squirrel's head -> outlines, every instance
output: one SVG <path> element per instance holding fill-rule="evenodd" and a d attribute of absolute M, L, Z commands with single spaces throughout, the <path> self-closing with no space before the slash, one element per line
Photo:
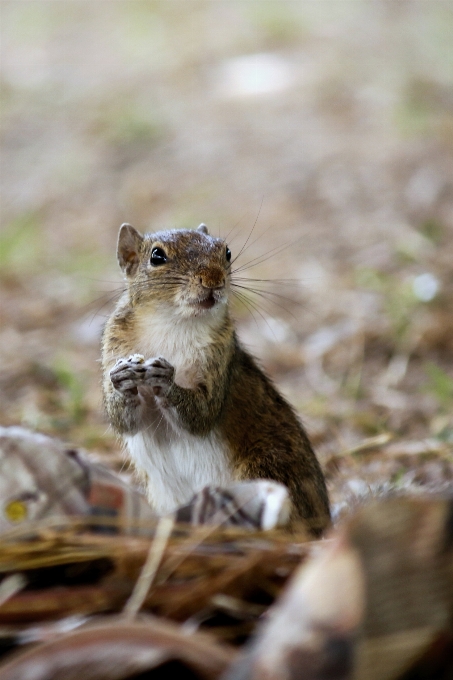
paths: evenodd
<path fill-rule="evenodd" d="M 170 230 L 142 235 L 129 224 L 123 224 L 119 232 L 117 253 L 118 261 L 128 283 L 131 302 L 134 306 L 140 303 L 149 303 L 156 307 L 170 307 L 180 315 L 186 317 L 191 317 L 214 313 L 227 304 L 230 285 L 230 268 L 231 252 L 223 239 L 210 236 L 205 225 L 201 224 L 196 230 Z"/>

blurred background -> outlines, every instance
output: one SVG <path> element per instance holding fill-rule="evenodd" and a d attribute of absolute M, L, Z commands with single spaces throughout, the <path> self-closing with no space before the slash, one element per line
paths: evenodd
<path fill-rule="evenodd" d="M 239 262 L 253 289 L 246 304 L 233 301 L 240 336 L 300 412 L 327 472 L 336 501 L 389 487 L 446 488 L 453 480 L 453 2 L 440 0 L 169 0 L 155 1 L 1 0 L 1 70 L 0 405 L 0 424 L 24 424 L 90 449 L 99 458 L 119 467 L 119 447 L 103 416 L 100 385 L 99 340 L 104 321 L 113 308 L 121 282 L 115 254 L 118 226 L 126 220 L 142 231 L 207 224 L 213 234 L 227 237 L 233 256 L 248 242 Z"/>

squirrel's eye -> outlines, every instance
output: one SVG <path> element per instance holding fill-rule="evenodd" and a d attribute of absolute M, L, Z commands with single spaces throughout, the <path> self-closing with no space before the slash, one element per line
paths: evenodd
<path fill-rule="evenodd" d="M 150 261 L 153 266 L 158 266 L 166 263 L 167 261 L 167 257 L 165 252 L 162 248 L 156 247 L 152 250 L 151 254 L 151 258 Z"/>
<path fill-rule="evenodd" d="M 226 248 L 226 260 L 229 262 L 231 259 L 231 251 L 227 246 Z"/>

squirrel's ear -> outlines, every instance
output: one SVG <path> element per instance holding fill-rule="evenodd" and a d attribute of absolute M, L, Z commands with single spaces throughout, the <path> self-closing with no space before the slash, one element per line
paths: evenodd
<path fill-rule="evenodd" d="M 139 255 L 142 243 L 143 243 L 143 236 L 134 228 L 127 223 L 122 225 L 119 232 L 117 248 L 117 256 L 119 264 L 123 272 L 128 276 L 133 276 L 137 269 L 139 262 Z"/>
<path fill-rule="evenodd" d="M 207 226 L 203 223 L 198 226 L 197 231 L 206 234 L 208 234 L 208 230 Z"/>

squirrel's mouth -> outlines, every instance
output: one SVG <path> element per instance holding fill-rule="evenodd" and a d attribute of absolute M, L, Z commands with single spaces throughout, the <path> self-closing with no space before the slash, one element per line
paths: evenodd
<path fill-rule="evenodd" d="M 197 301 L 196 306 L 201 308 L 204 309 L 210 309 L 215 305 L 217 301 L 212 291 L 211 291 L 208 296 L 202 299 Z"/>
<path fill-rule="evenodd" d="M 210 310 L 219 303 L 222 296 L 218 291 L 214 290 L 210 290 L 205 292 L 203 296 L 198 297 L 190 302 L 190 306 L 196 310 Z"/>

